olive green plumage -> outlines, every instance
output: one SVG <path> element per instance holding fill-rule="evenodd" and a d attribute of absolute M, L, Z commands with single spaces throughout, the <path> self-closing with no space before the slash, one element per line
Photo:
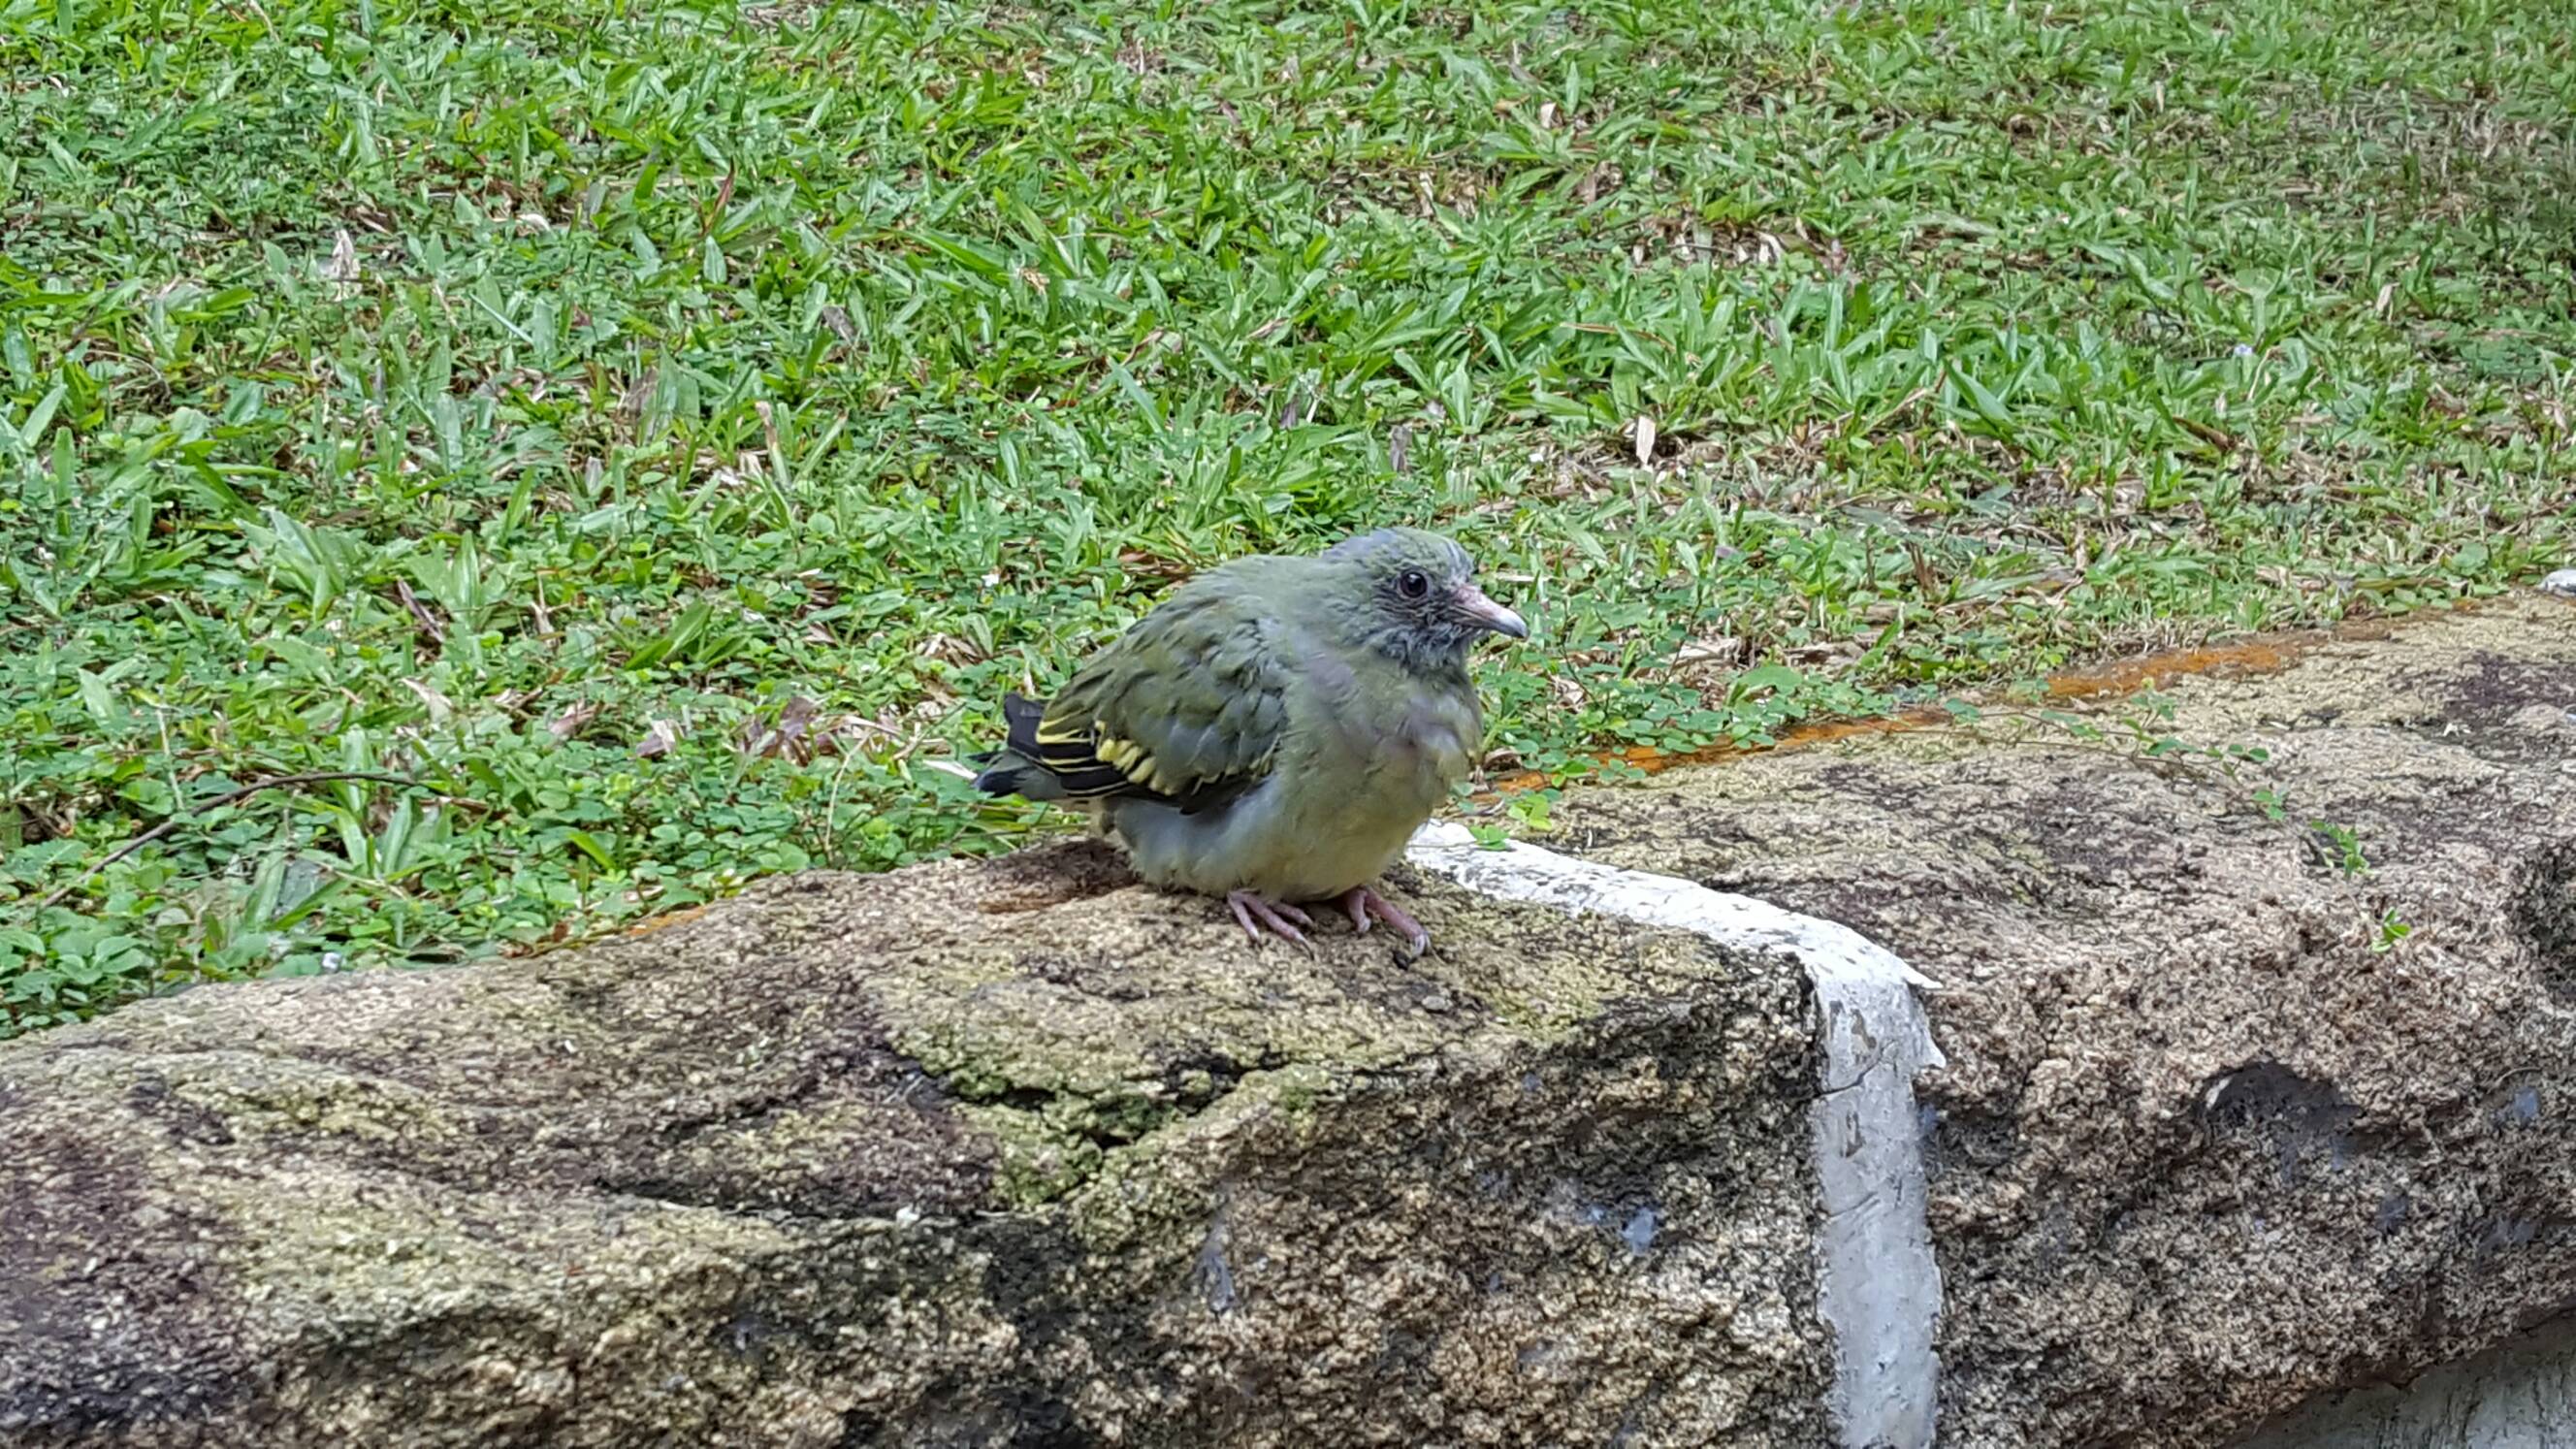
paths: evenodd
<path fill-rule="evenodd" d="M 1065 798 L 1160 797 L 1194 810 L 1207 808 L 1266 773 L 1285 720 L 1285 693 L 1292 661 L 1283 655 L 1284 631 L 1267 624 L 1257 594 L 1240 589 L 1244 575 L 1208 576 L 1185 587 L 1087 664 L 1033 721 L 1025 738 L 1014 728 L 1013 747 L 1027 746 Z M 1030 718 L 1035 706 L 1013 699 L 1014 726 Z"/>
<path fill-rule="evenodd" d="M 1359 536 L 1313 557 L 1256 556 L 1231 562 L 1192 580 L 1089 661 L 1044 707 L 1014 696 L 1003 703 L 1010 738 L 976 781 L 987 792 L 1089 805 L 1150 881 L 1274 904 L 1334 897 L 1365 888 L 1471 768 L 1483 721 L 1465 661 L 1473 642 L 1488 631 L 1523 637 L 1522 621 L 1478 591 L 1466 553 L 1438 534 L 1400 529 Z"/>

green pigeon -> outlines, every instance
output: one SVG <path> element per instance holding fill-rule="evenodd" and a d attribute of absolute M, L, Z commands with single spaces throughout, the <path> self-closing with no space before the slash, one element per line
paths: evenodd
<path fill-rule="evenodd" d="M 1379 921 L 1404 934 L 1415 956 L 1429 943 L 1426 930 L 1371 887 L 1471 768 L 1482 739 L 1482 712 L 1465 660 L 1483 634 L 1527 638 L 1524 620 L 1476 587 L 1472 560 L 1458 544 L 1436 533 L 1396 527 L 1350 538 L 1317 555 L 1242 557 L 1190 580 L 1085 664 L 1050 702 L 1006 695 L 1007 746 L 984 757 L 975 785 L 988 793 L 1086 806 L 1149 883 L 1221 896 L 1256 945 L 1264 928 L 1301 944 L 1314 920 L 1298 903 L 1338 902 L 1361 933 Z"/>

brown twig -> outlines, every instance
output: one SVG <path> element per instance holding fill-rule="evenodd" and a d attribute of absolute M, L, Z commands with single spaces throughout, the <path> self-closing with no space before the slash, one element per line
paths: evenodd
<path fill-rule="evenodd" d="M 280 776 L 233 789 L 166 819 L 135 836 L 85 871 L 79 878 L 60 887 L 39 901 L 35 909 L 38 914 L 61 902 L 112 865 L 154 841 L 212 811 L 226 807 L 265 790 L 344 781 L 365 781 L 411 788 L 426 788 L 425 782 L 386 774 L 358 771 L 330 771 Z"/>

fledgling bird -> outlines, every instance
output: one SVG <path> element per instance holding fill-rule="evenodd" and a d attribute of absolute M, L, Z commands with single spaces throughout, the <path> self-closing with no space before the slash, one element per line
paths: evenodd
<path fill-rule="evenodd" d="M 1087 806 L 1148 882 L 1221 896 L 1256 945 L 1264 928 L 1301 943 L 1314 919 L 1298 903 L 1338 902 L 1361 933 L 1378 920 L 1403 933 L 1416 956 L 1429 942 L 1423 926 L 1371 887 L 1470 769 L 1482 738 L 1482 713 L 1465 661 L 1483 634 L 1527 638 L 1525 621 L 1476 587 L 1473 562 L 1455 541 L 1418 529 L 1386 529 L 1345 540 L 1315 556 L 1246 556 L 1192 579 L 1087 662 L 1049 703 L 1006 695 L 1007 746 L 984 757 L 975 785 L 988 793 Z"/>

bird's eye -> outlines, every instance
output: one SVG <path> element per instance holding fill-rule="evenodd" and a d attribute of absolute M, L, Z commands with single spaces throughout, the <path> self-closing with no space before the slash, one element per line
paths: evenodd
<path fill-rule="evenodd" d="M 1425 596 L 1429 589 L 1429 581 L 1425 573 L 1419 570 L 1406 570 L 1399 577 L 1398 586 L 1402 595 L 1409 599 L 1419 599 Z"/>

